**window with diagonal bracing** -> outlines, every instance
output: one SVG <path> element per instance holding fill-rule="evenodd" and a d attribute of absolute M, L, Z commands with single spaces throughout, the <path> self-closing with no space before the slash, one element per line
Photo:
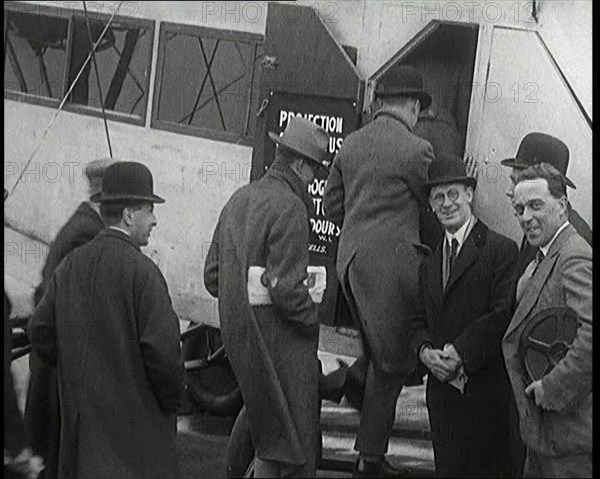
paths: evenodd
<path fill-rule="evenodd" d="M 262 37 L 257 35 L 164 23 L 161 27 L 157 81 L 152 126 L 182 133 L 205 136 L 228 141 L 245 142 L 251 137 L 257 109 L 259 72 L 258 62 L 262 54 Z"/>
<path fill-rule="evenodd" d="M 5 8 L 5 61 L 4 88 L 5 98 L 51 106 L 58 105 L 73 84 L 73 88 L 64 109 L 101 116 L 103 107 L 108 118 L 143 124 L 147 107 L 152 47 L 155 22 L 115 16 L 109 24 L 110 15 L 91 12 L 86 16 L 85 12 L 24 3 L 10 3 Z M 90 55 L 92 45 L 97 43 L 95 58 Z"/>

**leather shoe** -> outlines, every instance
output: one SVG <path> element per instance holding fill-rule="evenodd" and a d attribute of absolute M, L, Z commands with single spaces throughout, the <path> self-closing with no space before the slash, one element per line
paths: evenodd
<path fill-rule="evenodd" d="M 329 400 L 339 404 L 341 401 L 343 393 L 343 386 L 345 383 L 348 370 L 348 365 L 343 361 L 338 359 L 339 368 L 327 375 L 321 375 L 319 379 L 319 392 L 320 398 Z"/>
<path fill-rule="evenodd" d="M 358 458 L 352 478 L 402 478 L 409 477 L 409 470 L 404 468 L 397 468 L 393 466 L 384 458 L 376 462 L 368 461 Z"/>

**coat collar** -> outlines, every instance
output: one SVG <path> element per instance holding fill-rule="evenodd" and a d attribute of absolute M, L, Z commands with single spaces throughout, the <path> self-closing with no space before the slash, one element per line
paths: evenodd
<path fill-rule="evenodd" d="M 275 180 L 280 181 L 288 186 L 296 196 L 300 198 L 305 205 L 309 212 L 312 204 L 312 200 L 308 192 L 308 188 L 298 176 L 286 165 L 281 165 L 277 163 L 273 163 L 263 178 L 267 182 Z"/>
<path fill-rule="evenodd" d="M 93 209 L 89 202 L 84 201 L 77 207 L 76 213 L 86 216 L 95 221 L 99 221 L 103 224 L 101 216 Z"/>
<path fill-rule="evenodd" d="M 140 250 L 140 248 L 133 240 L 130 236 L 123 232 L 107 227 L 105 227 L 98 235 L 98 237 L 107 237 L 122 240 L 131 245 L 138 250 Z"/>
<path fill-rule="evenodd" d="M 443 245 L 445 238 L 439 243 L 434 252 L 427 263 L 427 277 L 431 279 L 430 285 L 433 299 L 441 306 L 442 302 L 453 286 L 479 257 L 481 247 L 486 243 L 488 231 L 488 227 L 481 221 L 474 217 L 475 223 L 467 237 L 455 261 L 452 272 L 445 289 L 442 292 L 442 271 Z"/>
<path fill-rule="evenodd" d="M 568 225 L 557 237 L 552 244 L 548 253 L 539 265 L 535 273 L 529 281 L 524 292 L 520 302 L 517 307 L 505 334 L 505 338 L 518 327 L 528 315 L 531 310 L 536 303 L 546 282 L 552 271 L 557 260 L 558 254 L 565 244 L 576 232 L 572 225 Z"/>
<path fill-rule="evenodd" d="M 413 129 L 410 125 L 407 119 L 401 113 L 393 111 L 387 110 L 381 110 L 374 114 L 374 120 L 380 117 L 385 116 L 395 119 L 401 123 L 412 133 Z"/>

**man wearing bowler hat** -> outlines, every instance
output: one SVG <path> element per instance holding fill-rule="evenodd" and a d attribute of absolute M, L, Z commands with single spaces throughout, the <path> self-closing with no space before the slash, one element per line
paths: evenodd
<path fill-rule="evenodd" d="M 567 177 L 567 172 L 570 154 L 567 145 L 559 139 L 550 135 L 538 132 L 533 132 L 528 134 L 522 139 L 515 157 L 502 160 L 501 164 L 512 169 L 510 174 L 511 184 L 506 194 L 512 199 L 515 184 L 517 183 L 520 172 L 533 165 L 545 162 L 557 169 L 564 177 L 566 186 L 576 190 L 575 184 Z M 591 247 L 592 245 L 592 230 L 583 218 L 567 202 L 568 218 L 570 223 Z M 527 266 L 535 258 L 536 248 L 529 244 L 524 236 L 520 248 L 519 263 L 517 271 L 517 278 L 521 276 Z"/>
<path fill-rule="evenodd" d="M 153 178 L 147 167 L 137 162 L 117 162 L 106 169 L 102 183 L 102 191 L 92 196 L 91 200 L 100 203 L 100 213 L 107 226 L 93 240 L 69 253 L 55 269 L 46 292 L 29 320 L 28 331 L 34 350 L 46 364 L 57 367 L 61 412 L 61 438 L 59 454 L 58 476 L 66 479 L 82 477 L 112 478 L 119 477 L 143 478 L 150 477 L 173 478 L 177 476 L 176 449 L 176 416 L 182 388 L 183 370 L 179 339 L 179 321 L 173 310 L 166 282 L 157 265 L 140 251 L 140 247 L 147 245 L 152 229 L 157 225 L 152 206 L 165 201 L 153 193 Z"/>
<path fill-rule="evenodd" d="M 517 282 L 515 311 L 503 339 L 503 352 L 518 412 L 520 434 L 527 449 L 524 471 L 524 477 L 592 477 L 592 438 L 593 395 L 592 391 L 593 297 L 593 266 L 592 249 L 569 222 L 567 212 L 567 189 L 564 175 L 548 163 L 543 162 L 529 167 L 519 175 L 512 200 L 515 215 L 528 241 L 536 250 L 535 256 Z M 544 331 L 544 323 L 526 332 L 545 314 L 547 322 L 542 343 L 547 349 L 547 362 L 544 368 L 536 371 L 524 354 L 525 338 L 532 344 L 535 331 Z M 576 315 L 576 330 L 571 340 L 566 334 L 569 329 L 556 317 L 563 309 Z M 544 348 L 535 347 L 538 364 L 542 364 Z"/>
<path fill-rule="evenodd" d="M 317 353 L 319 328 L 316 307 L 307 284 L 309 222 L 307 209 L 311 203 L 307 188 L 314 178 L 316 168 L 327 168 L 329 161 L 327 149 L 329 137 L 323 129 L 300 117 L 293 117 L 280 137 L 270 132 L 270 137 L 277 145 L 274 162 L 263 178 L 236 191 L 221 212 L 205 264 L 204 279 L 207 290 L 217 298 L 223 341 L 245 401 L 255 452 L 255 477 L 315 477 L 320 405 L 318 392 L 319 368 Z"/>
<path fill-rule="evenodd" d="M 46 467 L 42 474 L 43 479 L 57 479 L 60 431 L 60 416 L 58 386 L 55 368 L 46 366 L 33 351 L 30 355 L 31 375 L 27 395 L 25 414 L 25 424 L 32 441 L 32 448 L 44 458 Z M 34 303 L 37 304 L 47 289 L 55 269 L 70 251 L 91 241 L 104 227 L 97 205 L 88 199 L 100 192 L 102 180 L 106 168 L 116 161 L 110 158 L 100 158 L 87 163 L 83 170 L 87 185 L 88 201 L 83 201 L 65 224 L 59 231 L 51 245 L 42 272 L 42 280 L 34 294 Z"/>
<path fill-rule="evenodd" d="M 570 152 L 566 144 L 556 137 L 540 132 L 530 132 L 522 139 L 515 157 L 502 160 L 501 164 L 511 168 L 510 178 L 511 182 L 506 193 L 508 197 L 512 199 L 515 186 L 519 179 L 521 173 L 530 166 L 544 162 L 551 165 L 562 174 L 566 186 L 575 189 L 575 185 L 567 176 Z M 519 422 L 517 409 L 513 398 L 511 398 L 510 413 L 511 433 L 510 437 L 511 451 L 510 458 L 512 477 L 522 477 L 525 460 L 526 450 L 519 433 Z M 515 272 L 513 301 L 516 299 L 516 287 L 519 279 L 535 256 L 538 249 L 529 243 L 525 234 L 521 242 L 517 267 Z M 570 204 L 566 199 L 567 215 L 570 223 L 581 237 L 592 247 L 592 231 L 586 222 Z"/>
<path fill-rule="evenodd" d="M 382 105 L 372 122 L 346 137 L 334 161 L 324 193 L 324 210 L 327 217 L 341 228 L 337 260 L 338 277 L 353 318 L 361 330 L 368 357 L 366 379 L 360 426 L 354 448 L 360 453 L 355 472 L 355 477 L 401 477 L 409 471 L 393 467 L 385 459 L 394 419 L 397 399 L 407 378 L 416 369 L 416 362 L 407 342 L 407 324 L 417 290 L 418 266 L 428 248 L 423 245 L 420 236 L 420 212 L 429 206 L 421 188 L 426 180 L 427 168 L 433 158 L 433 150 L 429 143 L 412 133 L 421 109 L 428 108 L 432 98 L 423 88 L 421 74 L 411 66 L 395 65 L 377 84 L 376 99 Z"/>
<path fill-rule="evenodd" d="M 471 206 L 477 181 L 468 175 L 464 164 L 458 156 L 448 154 L 439 156 L 432 162 L 424 189 L 434 210 L 444 229 L 444 238 L 435 251 L 422 262 L 419 274 L 419 295 L 411 325 L 410 337 L 413 353 L 428 370 L 427 401 L 437 477 L 504 477 L 507 452 L 508 427 L 507 422 L 508 404 L 511 392 L 503 360 L 501 346 L 502 338 L 511 317 L 512 282 L 518 251 L 513 241 L 490 229 L 473 215 Z"/>

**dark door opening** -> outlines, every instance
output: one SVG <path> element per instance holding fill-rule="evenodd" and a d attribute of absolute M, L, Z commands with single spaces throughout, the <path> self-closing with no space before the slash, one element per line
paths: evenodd
<path fill-rule="evenodd" d="M 478 25 L 445 23 L 435 21 L 429 25 L 381 68 L 372 78 L 369 83 L 374 87 L 378 79 L 382 77 L 388 69 L 397 64 L 413 65 L 423 74 L 424 87 L 432 97 L 432 105 L 426 110 L 421 112 L 420 118 L 415 130 L 416 134 L 428 140 L 432 145 L 436 154 L 443 152 L 455 154 L 462 157 L 465 151 L 465 145 L 478 35 Z"/>

